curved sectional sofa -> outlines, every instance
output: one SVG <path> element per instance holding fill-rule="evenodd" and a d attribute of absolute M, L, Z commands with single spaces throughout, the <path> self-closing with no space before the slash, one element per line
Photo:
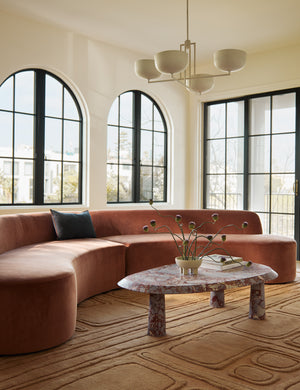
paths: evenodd
<path fill-rule="evenodd" d="M 117 288 L 117 282 L 128 274 L 174 262 L 177 250 L 169 233 L 150 234 L 143 231 L 143 226 L 155 218 L 159 224 L 168 224 L 173 230 L 177 226 L 173 218 L 167 220 L 152 210 L 106 210 L 90 212 L 95 232 L 97 238 L 85 238 L 62 240 L 57 240 L 50 212 L 0 216 L 0 354 L 15 354 L 32 352 L 49 348 L 61 344 L 71 337 L 75 329 L 77 304 L 87 298 L 97 294 Z M 280 275 L 273 283 L 293 282 L 296 274 L 296 242 L 292 239 L 280 236 L 264 235 L 258 215 L 248 211 L 208 210 L 165 210 L 159 212 L 163 215 L 182 215 L 184 224 L 192 220 L 198 224 L 211 218 L 212 213 L 217 212 L 219 217 L 218 223 L 206 225 L 203 234 L 215 234 L 220 227 L 229 224 L 240 224 L 248 220 L 248 228 L 241 231 L 232 227 L 226 228 L 227 241 L 221 244 L 233 255 L 240 256 L 247 260 L 268 265 Z"/>

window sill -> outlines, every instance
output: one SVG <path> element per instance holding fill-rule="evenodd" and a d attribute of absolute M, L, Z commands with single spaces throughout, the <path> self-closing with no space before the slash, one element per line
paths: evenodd
<path fill-rule="evenodd" d="M 108 204 L 106 205 L 107 209 L 143 209 L 148 210 L 146 209 L 151 209 L 151 205 L 150 207 L 149 203 L 115 203 L 113 204 Z M 159 209 L 170 209 L 174 208 L 174 206 L 167 202 L 158 202 L 153 205 Z"/>
<path fill-rule="evenodd" d="M 46 212 L 50 210 L 52 207 L 52 209 L 61 210 L 61 211 L 66 210 L 66 211 L 71 210 L 81 211 L 88 209 L 87 205 L 79 204 L 62 205 L 60 204 L 52 205 L 48 204 L 50 205 L 28 205 L 20 206 L 22 205 L 14 206 L 0 206 L 0 214 L 16 214 L 20 213 L 39 212 Z"/>

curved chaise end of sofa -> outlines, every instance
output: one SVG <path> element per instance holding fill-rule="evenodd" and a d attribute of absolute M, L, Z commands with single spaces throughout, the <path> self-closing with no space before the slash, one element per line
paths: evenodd
<path fill-rule="evenodd" d="M 125 246 L 104 240 L 103 239 L 90 239 L 59 240 L 31 245 L 12 250 L 1 255 L 0 268 L 0 355 L 28 353 L 42 350 L 57 346 L 71 338 L 74 333 L 76 324 L 77 304 L 86 298 L 117 287 L 117 282 L 125 276 Z"/>
<path fill-rule="evenodd" d="M 292 282 L 296 279 L 297 249 L 297 245 L 296 241 L 291 238 L 283 236 L 271 235 L 262 235 L 262 245 L 258 247 L 259 254 L 256 255 L 259 256 L 260 263 L 270 266 L 272 269 L 278 273 L 278 278 L 266 283 L 270 284 L 279 283 L 287 283 Z"/>
<path fill-rule="evenodd" d="M 4 317 L 0 322 L 0 354 L 7 355 L 35 352 L 57 346 L 71 338 L 75 330 L 76 322 L 77 305 L 75 272 L 70 272 L 55 280 L 39 283 L 26 281 L 26 284 L 19 283 L 7 285 L 2 284 L 0 290 L 0 311 Z"/>

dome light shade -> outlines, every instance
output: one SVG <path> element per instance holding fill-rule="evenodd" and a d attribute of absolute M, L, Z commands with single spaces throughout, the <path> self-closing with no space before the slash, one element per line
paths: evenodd
<path fill-rule="evenodd" d="M 214 53 L 214 65 L 219 69 L 223 71 L 232 72 L 237 71 L 241 69 L 245 66 L 246 60 L 246 52 L 242 50 L 234 49 L 224 49 L 218 51 Z"/>
<path fill-rule="evenodd" d="M 186 68 L 188 64 L 188 53 L 178 50 L 168 50 L 161 52 L 157 53 L 154 57 L 155 63 L 156 68 L 162 73 L 167 74 L 172 74 L 172 75 L 176 73 L 183 72 Z"/>
<path fill-rule="evenodd" d="M 188 85 L 190 90 L 201 93 L 207 92 L 213 88 L 214 86 L 214 78 L 212 77 L 208 77 L 211 75 L 207 74 L 196 74 L 193 79 L 188 80 Z"/>
<path fill-rule="evenodd" d="M 136 61 L 135 62 L 135 71 L 136 75 L 140 77 L 149 80 L 157 78 L 162 74 L 156 69 L 155 65 L 154 60 L 148 59 L 140 59 Z"/>

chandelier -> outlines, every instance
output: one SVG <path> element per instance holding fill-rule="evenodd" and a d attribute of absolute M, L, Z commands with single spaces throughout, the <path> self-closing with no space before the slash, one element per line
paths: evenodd
<path fill-rule="evenodd" d="M 213 56 L 214 64 L 216 68 L 225 73 L 217 74 L 206 74 L 196 73 L 196 43 L 189 40 L 189 0 L 186 1 L 187 34 L 187 38 L 184 43 L 180 44 L 180 50 L 169 50 L 160 52 L 154 55 L 154 59 L 140 59 L 135 62 L 135 72 L 137 76 L 148 80 L 148 83 L 168 82 L 175 81 L 185 86 L 188 90 L 202 93 L 207 92 L 214 87 L 214 79 L 217 77 L 228 76 L 233 72 L 241 70 L 244 66 L 246 61 L 246 51 L 235 49 L 224 49 L 216 51 Z M 168 79 L 165 77 L 157 79 L 163 75 L 169 75 Z"/>

